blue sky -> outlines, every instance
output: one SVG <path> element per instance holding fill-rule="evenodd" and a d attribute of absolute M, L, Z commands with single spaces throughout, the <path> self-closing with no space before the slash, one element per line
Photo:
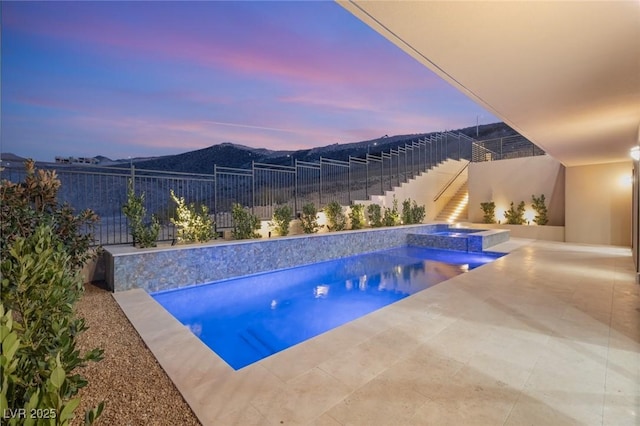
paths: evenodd
<path fill-rule="evenodd" d="M 56 156 L 105 156 L 113 158 L 175 154 L 228 142 L 263 148 L 289 150 L 372 139 L 385 135 L 418 133 L 460 128 L 499 121 L 334 2 L 2 2 L 2 117 L 1 151 L 49 161 Z"/>

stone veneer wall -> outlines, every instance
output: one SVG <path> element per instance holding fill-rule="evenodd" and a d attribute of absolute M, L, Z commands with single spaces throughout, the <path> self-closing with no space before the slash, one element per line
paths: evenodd
<path fill-rule="evenodd" d="M 111 290 L 120 291 L 138 288 L 151 292 L 207 283 L 228 278 L 309 264 L 353 255 L 407 245 L 407 234 L 412 233 L 424 233 L 441 231 L 449 227 L 445 224 L 415 225 L 339 232 L 317 235 L 308 235 L 256 240 L 235 241 L 205 245 L 181 246 L 167 248 L 145 249 L 106 247 L 105 252 L 107 284 Z"/>
<path fill-rule="evenodd" d="M 407 243 L 414 246 L 435 248 L 439 249 L 465 251 L 472 252 L 481 252 L 495 245 L 509 240 L 510 234 L 508 230 L 492 230 L 484 231 L 478 230 L 478 232 L 472 233 L 462 237 L 457 236 L 431 235 L 427 233 L 410 233 L 407 237 Z M 455 231 L 455 229 L 450 230 Z"/>
<path fill-rule="evenodd" d="M 468 251 L 468 240 L 467 236 L 461 237 L 456 237 L 440 235 L 435 235 L 412 233 L 407 236 L 407 241 L 408 245 L 420 247 L 434 248 L 450 250 L 464 251 Z"/>

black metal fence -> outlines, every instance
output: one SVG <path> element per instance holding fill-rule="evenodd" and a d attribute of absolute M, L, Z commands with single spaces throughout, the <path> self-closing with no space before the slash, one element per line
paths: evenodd
<path fill-rule="evenodd" d="M 173 240 L 174 228 L 169 219 L 174 216 L 175 204 L 171 199 L 171 190 L 186 202 L 205 205 L 214 217 L 218 231 L 232 227 L 231 210 L 234 202 L 249 208 L 261 219 L 271 219 L 275 207 L 288 203 L 297 214 L 305 203 L 314 203 L 318 209 L 335 200 L 346 206 L 359 200 L 366 200 L 373 195 L 380 195 L 432 168 L 446 159 L 485 161 L 506 157 L 518 151 L 511 149 L 507 152 L 505 142 L 496 146 L 476 141 L 462 134 L 444 132 L 414 141 L 377 155 L 367 154 L 364 158 L 352 157 L 345 161 L 322 158 L 317 162 L 297 161 L 291 166 L 255 163 L 248 169 L 213 166 L 214 174 L 197 174 L 138 169 L 133 164 L 130 168 L 114 167 L 54 165 L 62 184 L 59 194 L 60 202 L 67 202 L 77 210 L 92 209 L 101 217 L 100 224 L 93 230 L 96 245 L 131 243 L 126 217 L 122 214 L 122 206 L 126 203 L 128 186 L 131 181 L 137 194 L 144 193 L 146 209 L 149 215 L 155 215 L 161 224 L 160 240 Z M 2 178 L 16 182 L 24 180 L 25 172 L 21 164 L 3 162 Z M 528 141 L 525 151 L 535 154 L 540 151 Z"/>

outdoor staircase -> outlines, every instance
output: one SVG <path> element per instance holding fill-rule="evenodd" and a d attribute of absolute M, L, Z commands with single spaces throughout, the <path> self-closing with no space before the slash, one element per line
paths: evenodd
<path fill-rule="evenodd" d="M 450 223 L 461 221 L 468 221 L 468 198 L 469 194 L 467 182 L 465 182 L 437 216 L 435 221 L 442 221 Z"/>

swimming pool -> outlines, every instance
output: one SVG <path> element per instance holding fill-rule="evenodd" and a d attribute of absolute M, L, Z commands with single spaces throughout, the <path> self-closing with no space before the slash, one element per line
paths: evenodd
<path fill-rule="evenodd" d="M 494 260 L 501 255 L 484 253 L 469 253 L 407 246 L 303 266 L 220 281 L 203 285 L 152 293 L 152 297 L 232 367 L 238 369 L 360 317 L 443 281 Z"/>
<path fill-rule="evenodd" d="M 445 236 L 456 237 L 468 237 L 468 235 L 485 231 L 484 229 L 478 229 L 456 228 L 449 228 L 448 230 L 433 232 L 429 235 Z"/>

